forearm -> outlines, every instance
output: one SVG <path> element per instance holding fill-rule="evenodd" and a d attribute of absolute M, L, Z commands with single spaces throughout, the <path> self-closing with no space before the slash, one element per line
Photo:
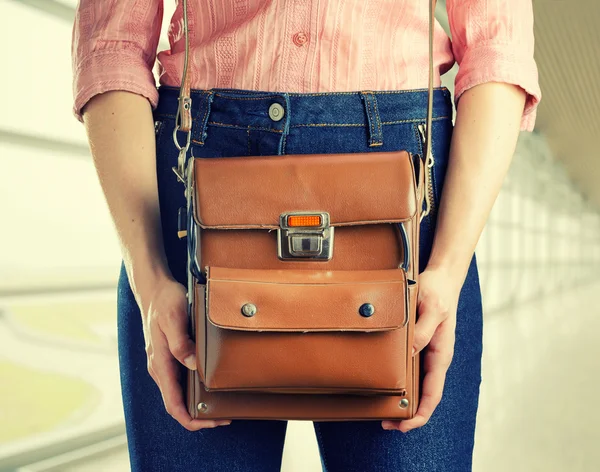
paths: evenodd
<path fill-rule="evenodd" d="M 141 294 L 151 292 L 159 279 L 171 276 L 164 251 L 157 189 L 155 137 L 151 107 L 147 99 L 140 95 L 123 91 L 111 91 L 93 97 L 84 108 L 83 117 L 97 174 L 112 218 L 116 228 L 125 265 L 133 291 L 139 304 Z"/>
<path fill-rule="evenodd" d="M 513 156 L 519 132 L 519 127 L 525 101 L 525 93 L 520 87 L 502 83 L 485 83 L 467 90 L 459 100 L 448 165 L 441 198 L 433 246 L 428 268 L 446 268 L 456 275 L 457 283 L 462 286 L 477 243 L 490 212 L 499 192 Z"/>

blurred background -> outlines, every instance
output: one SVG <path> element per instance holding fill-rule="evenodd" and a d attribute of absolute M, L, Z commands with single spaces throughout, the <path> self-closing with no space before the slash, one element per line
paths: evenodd
<path fill-rule="evenodd" d="M 129 471 L 119 382 L 116 343 L 116 286 L 120 257 L 117 240 L 92 163 L 83 126 L 72 115 L 70 46 L 75 0 L 0 0 L 0 41 L 4 45 L 2 57 L 0 132 L 0 212 L 2 216 L 0 254 L 0 471 Z M 475 472 L 600 471 L 600 411 L 597 401 L 600 395 L 600 305 L 600 168 L 596 139 L 600 134 L 600 91 L 594 80 L 600 76 L 600 58 L 595 50 L 599 43 L 600 3 L 589 0 L 534 0 L 536 55 L 543 95 L 535 132 L 521 134 L 513 164 L 477 249 L 485 310 L 483 375 L 474 458 Z M 321 471 L 312 422 L 289 422 L 282 471 Z M 437 17 L 447 30 L 444 1 L 438 2 Z M 456 68 L 442 78 L 451 90 Z M 175 2 L 166 0 L 165 17 L 171 16 Z M 159 48 L 169 47 L 164 38 Z"/>

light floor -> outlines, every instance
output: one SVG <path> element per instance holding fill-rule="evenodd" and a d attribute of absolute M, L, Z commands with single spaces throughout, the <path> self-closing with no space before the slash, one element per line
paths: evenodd
<path fill-rule="evenodd" d="M 600 378 L 600 282 L 522 305 L 515 309 L 487 314 L 484 335 L 484 368 L 474 459 L 474 472 L 600 472 Z M 283 472 L 317 472 L 321 470 L 312 423 L 290 422 L 282 467 Z M 69 472 L 109 471 L 116 472 L 128 470 L 126 451 L 107 457 L 107 463 L 97 463 L 68 469 Z"/>

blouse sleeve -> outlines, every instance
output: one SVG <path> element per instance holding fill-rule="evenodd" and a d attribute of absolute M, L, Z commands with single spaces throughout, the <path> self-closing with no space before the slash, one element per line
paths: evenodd
<path fill-rule="evenodd" d="M 538 82 L 538 71 L 534 56 L 533 12 L 532 0 L 447 0 L 447 10 L 452 39 L 452 49 L 459 68 L 455 81 L 455 100 L 457 104 L 463 92 L 476 85 L 487 82 L 502 82 L 517 85 L 524 89 L 527 94 L 526 102 L 521 121 L 521 130 L 532 131 L 535 124 L 538 103 L 542 97 Z"/>
<path fill-rule="evenodd" d="M 163 15 L 163 0 L 79 0 L 72 31 L 71 53 L 73 80 L 73 113 L 79 121 L 84 122 L 81 113 L 83 107 L 94 95 L 112 90 L 124 90 L 140 94 L 149 100 L 154 109 L 158 103 L 158 93 L 154 76 L 152 70 L 155 62 Z"/>

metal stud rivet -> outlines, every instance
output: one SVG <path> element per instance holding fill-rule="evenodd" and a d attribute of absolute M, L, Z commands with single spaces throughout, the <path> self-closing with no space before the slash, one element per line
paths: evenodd
<path fill-rule="evenodd" d="M 256 306 L 251 303 L 247 303 L 242 306 L 241 311 L 244 316 L 250 317 L 255 315 L 257 310 Z"/>
<path fill-rule="evenodd" d="M 374 306 L 369 303 L 365 303 L 359 307 L 359 313 L 364 317 L 369 317 L 373 315 L 374 311 Z"/>
<path fill-rule="evenodd" d="M 199 404 L 198 402 L 197 408 L 199 412 L 206 412 L 208 408 L 208 406 L 206 403 L 202 402 L 200 402 Z"/>
<path fill-rule="evenodd" d="M 406 399 L 402 399 L 399 403 L 399 407 L 403 409 L 407 408 L 409 405 L 409 400 L 405 398 Z"/>

